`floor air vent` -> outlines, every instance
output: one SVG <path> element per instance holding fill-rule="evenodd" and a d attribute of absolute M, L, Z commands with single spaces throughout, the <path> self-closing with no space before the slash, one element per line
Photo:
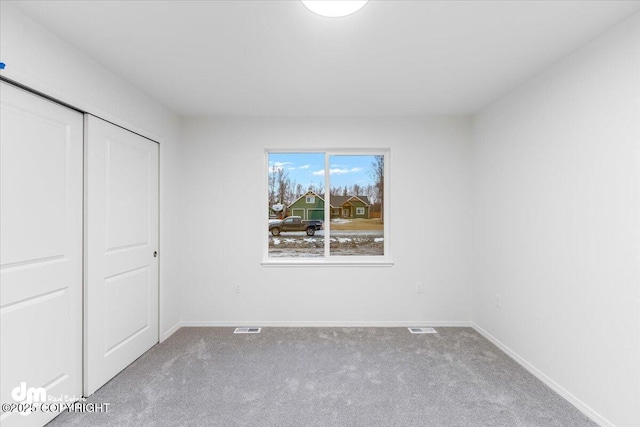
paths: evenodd
<path fill-rule="evenodd" d="M 435 329 L 433 328 L 408 328 L 409 331 L 413 334 L 432 334 L 437 333 Z"/>
<path fill-rule="evenodd" d="M 262 328 L 237 328 L 234 330 L 234 334 L 255 334 L 260 333 L 261 329 Z"/>

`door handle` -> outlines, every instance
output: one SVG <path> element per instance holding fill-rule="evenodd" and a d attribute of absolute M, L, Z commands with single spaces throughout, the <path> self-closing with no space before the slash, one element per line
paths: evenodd
<path fill-rule="evenodd" d="M 154 251 L 153 256 L 154 258 L 157 257 L 158 254 L 157 251 Z"/>

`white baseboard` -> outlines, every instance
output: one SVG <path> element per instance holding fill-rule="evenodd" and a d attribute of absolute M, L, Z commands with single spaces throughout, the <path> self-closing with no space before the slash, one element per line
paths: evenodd
<path fill-rule="evenodd" d="M 182 322 L 177 322 L 175 325 L 168 330 L 161 334 L 160 338 L 160 342 L 163 342 L 172 335 L 179 329 L 182 327 Z"/>
<path fill-rule="evenodd" d="M 569 402 L 593 421 L 604 427 L 614 427 L 616 426 L 587 405 L 535 367 L 500 341 L 487 332 L 474 322 L 471 322 L 472 327 L 479 333 L 536 377 Z"/>
<path fill-rule="evenodd" d="M 239 320 L 237 321 L 184 321 L 180 322 L 180 327 L 411 327 L 472 327 L 471 321 L 422 321 L 418 320 L 406 321 L 251 321 Z"/>

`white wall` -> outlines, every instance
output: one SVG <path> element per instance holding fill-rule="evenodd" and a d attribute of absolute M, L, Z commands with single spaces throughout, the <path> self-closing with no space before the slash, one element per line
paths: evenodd
<path fill-rule="evenodd" d="M 175 116 L 91 59 L 30 19 L 6 2 L 0 2 L 0 60 L 7 65 L 1 75 L 93 114 L 156 140 L 160 142 L 161 218 L 161 271 L 160 275 L 161 309 L 161 333 L 178 323 L 179 318 L 179 289 L 175 284 L 179 283 L 178 268 L 174 237 L 178 229 L 179 209 L 178 197 L 180 193 L 179 173 L 180 153 L 178 142 L 179 122 Z"/>
<path fill-rule="evenodd" d="M 473 321 L 571 396 L 572 401 L 589 406 L 601 422 L 624 426 L 640 426 L 640 68 L 640 15 L 636 15 L 618 27 L 599 38 L 480 113 L 474 119 L 475 209 L 475 230 Z M 502 296 L 502 309 L 495 306 L 496 293 Z"/>
<path fill-rule="evenodd" d="M 182 319 L 189 324 L 277 325 L 326 324 L 340 325 L 359 324 L 412 324 L 469 322 L 471 318 L 471 283 L 470 268 L 471 240 L 470 121 L 466 119 L 321 118 L 311 119 L 258 118 L 226 119 L 190 119 L 184 122 L 184 197 L 189 202 L 182 218 L 185 230 L 182 251 L 188 260 L 184 267 Z M 394 267 L 261 267 L 263 253 L 262 236 L 267 233 L 264 206 L 266 199 L 264 148 L 293 148 L 300 147 L 326 148 L 347 147 L 390 147 L 390 234 Z M 417 281 L 425 282 L 425 294 L 416 294 Z M 243 284 L 241 293 L 235 294 L 232 287 L 237 281 Z"/>
<path fill-rule="evenodd" d="M 605 424 L 640 425 L 640 270 L 640 18 L 639 14 L 477 115 L 471 129 L 469 120 L 457 118 L 190 119 L 181 128 L 177 117 L 2 1 L 0 15 L 0 59 L 7 64 L 5 76 L 161 142 L 161 332 L 167 332 L 182 319 L 187 324 L 464 324 L 470 320 L 527 362 Z M 391 239 L 394 267 L 261 267 L 264 227 L 263 148 L 322 147 L 391 147 Z M 415 294 L 415 282 L 424 282 L 425 294 Z M 241 294 L 232 293 L 235 282 L 243 282 Z M 502 308 L 495 308 L 495 294 L 501 294 Z"/>

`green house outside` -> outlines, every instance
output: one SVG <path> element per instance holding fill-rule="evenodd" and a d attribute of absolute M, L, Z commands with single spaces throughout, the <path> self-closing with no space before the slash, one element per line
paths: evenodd
<path fill-rule="evenodd" d="M 369 199 L 365 196 L 331 196 L 330 200 L 331 204 L 331 218 L 359 218 L 370 219 L 370 207 Z"/>
<path fill-rule="evenodd" d="M 366 196 L 331 196 L 331 218 L 360 218 L 369 219 L 371 206 Z M 308 191 L 287 207 L 287 215 L 292 216 L 299 216 L 304 220 L 315 219 L 324 220 L 324 212 L 325 200 L 319 195 L 311 191 Z"/>
<path fill-rule="evenodd" d="M 304 220 L 315 219 L 324 220 L 324 205 L 325 207 L 324 199 L 312 191 L 308 191 L 307 193 L 298 198 L 298 199 L 288 206 L 288 215 L 293 216 L 299 216 Z"/>
<path fill-rule="evenodd" d="M 346 202 L 342 206 L 343 212 L 343 216 L 347 217 L 356 218 L 369 218 L 369 210 L 370 206 L 357 197 L 353 197 Z M 347 209 L 351 209 L 350 215 L 346 216 L 344 210 Z"/>

